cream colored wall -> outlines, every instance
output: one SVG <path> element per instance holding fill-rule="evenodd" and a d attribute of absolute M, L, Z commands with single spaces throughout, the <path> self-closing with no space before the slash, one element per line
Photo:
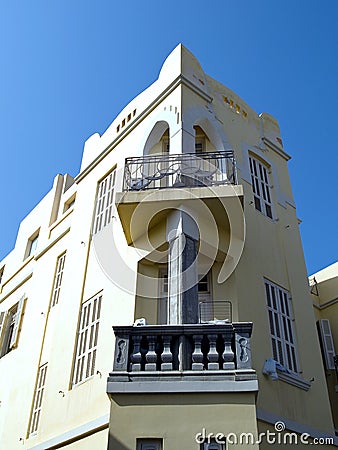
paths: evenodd
<path fill-rule="evenodd" d="M 107 450 L 108 432 L 107 428 L 89 436 L 83 437 L 83 438 L 69 444 L 61 447 L 62 449 L 69 450 Z"/>
<path fill-rule="evenodd" d="M 243 432 L 253 433 L 257 437 L 256 413 L 255 408 L 255 393 L 239 393 L 177 394 L 169 393 L 163 394 L 116 395 L 112 401 L 109 443 L 109 450 L 136 450 L 136 438 L 163 438 L 163 449 L 168 450 L 186 449 L 196 450 L 199 446 L 195 439 L 196 435 L 206 430 L 206 434 L 212 433 L 215 437 L 219 432 L 223 434 L 234 433 L 238 435 Z M 241 449 L 244 445 L 233 446 Z M 250 448 L 260 448 L 254 444 Z"/>

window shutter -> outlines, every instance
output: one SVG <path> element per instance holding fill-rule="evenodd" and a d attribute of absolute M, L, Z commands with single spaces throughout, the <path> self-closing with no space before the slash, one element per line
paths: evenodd
<path fill-rule="evenodd" d="M 6 329 L 6 325 L 8 316 L 8 312 L 6 311 L 2 311 L 4 312 L 0 312 L 0 357 L 2 354 L 2 347 Z"/>
<path fill-rule="evenodd" d="M 10 342 L 9 348 L 11 349 L 16 347 L 18 342 L 19 332 L 19 331 L 21 324 L 24 308 L 26 297 L 24 296 L 26 295 L 22 296 L 18 304 L 17 313 L 16 311 L 15 317 L 13 331 Z"/>
<path fill-rule="evenodd" d="M 331 370 L 335 370 L 334 360 L 335 352 L 333 340 L 330 325 L 329 319 L 322 319 L 318 321 L 318 327 L 320 335 L 322 346 L 323 355 L 325 363 L 326 369 Z"/>

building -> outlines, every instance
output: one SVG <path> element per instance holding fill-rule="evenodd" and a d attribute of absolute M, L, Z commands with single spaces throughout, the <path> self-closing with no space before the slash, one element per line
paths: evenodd
<path fill-rule="evenodd" d="M 75 177 L 57 174 L 52 189 L 21 223 L 14 250 L 1 262 L 0 330 L 0 439 L 7 449 L 155 449 L 220 449 L 243 446 L 239 435 L 244 432 L 251 448 L 269 448 L 269 439 L 297 439 L 300 448 L 319 439 L 326 441 L 322 448 L 333 448 L 334 425 L 315 322 L 287 165 L 290 156 L 284 150 L 277 120 L 265 113 L 258 115 L 232 91 L 205 74 L 196 58 L 181 44 L 167 58 L 156 81 L 127 105 L 102 136 L 94 134 L 85 143 L 80 173 Z M 296 442 L 287 440 L 284 446 L 292 449 Z"/>
<path fill-rule="evenodd" d="M 338 299 L 337 295 L 338 289 L 338 261 L 313 275 L 309 279 L 311 287 L 312 298 L 320 341 L 325 372 L 328 389 L 336 433 L 337 435 L 338 425 L 338 360 L 336 352 L 338 348 Z"/>

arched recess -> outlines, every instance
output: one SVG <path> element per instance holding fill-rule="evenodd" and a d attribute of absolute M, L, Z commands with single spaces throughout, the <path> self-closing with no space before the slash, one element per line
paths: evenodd
<path fill-rule="evenodd" d="M 225 150 L 224 143 L 221 136 L 210 121 L 206 118 L 205 118 L 195 120 L 193 127 L 195 131 L 195 146 L 196 152 L 202 148 L 202 151 L 220 151 Z M 206 140 L 203 144 L 203 137 Z"/>
<path fill-rule="evenodd" d="M 154 126 L 151 131 L 145 143 L 143 150 L 143 155 L 146 156 L 146 155 L 161 154 L 169 150 L 169 126 L 168 122 L 164 121 L 158 121 Z"/>

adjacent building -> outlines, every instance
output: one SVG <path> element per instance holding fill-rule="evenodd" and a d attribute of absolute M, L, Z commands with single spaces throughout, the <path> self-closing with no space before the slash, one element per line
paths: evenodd
<path fill-rule="evenodd" d="M 79 175 L 56 175 L 52 189 L 21 223 L 14 250 L 0 263 L 0 440 L 7 449 L 97 449 L 124 450 L 224 449 L 232 447 L 270 448 L 272 439 L 284 440 L 286 449 L 320 442 L 325 449 L 334 447 L 333 393 L 322 358 L 287 165 L 290 156 L 284 150 L 278 123 L 269 113 L 258 114 L 229 88 L 205 74 L 196 58 L 181 44 L 165 60 L 157 80 L 127 105 L 102 135 L 94 134 L 85 143 Z M 318 318 L 325 311 L 317 298 Z"/>
<path fill-rule="evenodd" d="M 336 433 L 337 435 L 338 427 L 338 357 L 336 353 L 338 346 L 338 261 L 313 275 L 309 278 L 313 303 L 319 336 L 326 378 Z"/>

